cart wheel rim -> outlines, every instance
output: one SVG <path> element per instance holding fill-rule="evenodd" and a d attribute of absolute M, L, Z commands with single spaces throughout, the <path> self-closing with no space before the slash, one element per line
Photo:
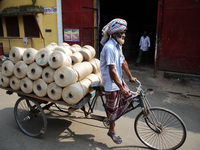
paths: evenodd
<path fill-rule="evenodd" d="M 47 126 L 47 121 L 43 110 L 40 105 L 36 101 L 31 99 L 19 98 L 15 105 L 14 112 L 15 119 L 18 125 L 23 132 L 28 135 L 31 136 L 35 137 L 45 133 Z"/>

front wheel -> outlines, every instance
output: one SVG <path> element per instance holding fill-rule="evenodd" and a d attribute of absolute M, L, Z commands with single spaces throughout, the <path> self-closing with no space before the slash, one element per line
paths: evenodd
<path fill-rule="evenodd" d="M 14 116 L 17 123 L 21 130 L 27 135 L 35 137 L 45 133 L 47 126 L 47 121 L 43 110 L 37 101 L 33 100 L 34 99 L 19 98 L 16 103 L 14 109 Z"/>
<path fill-rule="evenodd" d="M 169 110 L 162 108 L 150 108 L 146 115 L 143 115 L 143 111 L 136 117 L 134 125 L 135 132 L 137 136 L 140 140 L 143 143 L 147 146 L 154 149 L 161 149 L 170 150 L 179 148 L 185 142 L 186 136 L 186 128 L 183 122 L 180 117 L 173 112 Z"/>

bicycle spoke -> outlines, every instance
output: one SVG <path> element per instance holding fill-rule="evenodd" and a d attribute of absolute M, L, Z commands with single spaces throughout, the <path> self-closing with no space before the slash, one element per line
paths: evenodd
<path fill-rule="evenodd" d="M 136 134 L 143 143 L 148 146 L 155 149 L 176 149 L 181 146 L 184 142 L 186 137 L 186 130 L 184 125 L 178 117 L 171 112 L 167 110 L 159 108 L 155 109 L 150 109 L 147 118 L 142 118 L 142 113 L 137 116 L 135 124 L 135 128 Z"/>

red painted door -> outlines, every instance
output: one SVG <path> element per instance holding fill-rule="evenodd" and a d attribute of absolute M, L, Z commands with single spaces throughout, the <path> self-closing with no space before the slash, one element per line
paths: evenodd
<path fill-rule="evenodd" d="M 92 9 L 93 7 L 93 0 L 62 0 L 62 11 L 63 37 L 63 41 L 66 42 L 71 45 L 76 44 L 78 44 L 82 46 L 87 45 L 95 46 L 94 45 L 94 9 Z"/>
<path fill-rule="evenodd" d="M 163 7 L 162 23 L 161 34 L 161 42 L 159 64 L 159 69 L 173 71 L 189 73 L 195 73 L 200 74 L 200 50 L 199 52 L 200 46 L 200 19 L 199 20 L 200 12 L 200 3 L 196 4 L 192 4 L 192 0 L 164 0 Z"/>

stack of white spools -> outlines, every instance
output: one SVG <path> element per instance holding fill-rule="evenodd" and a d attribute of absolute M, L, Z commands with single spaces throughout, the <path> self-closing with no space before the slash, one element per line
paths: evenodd
<path fill-rule="evenodd" d="M 26 94 L 33 93 L 40 97 L 48 96 L 51 100 L 63 100 L 67 103 L 72 105 L 77 103 L 87 94 L 91 91 L 90 86 L 92 83 L 97 81 L 101 83 L 100 62 L 97 58 L 94 58 L 96 54 L 95 50 L 92 46 L 86 45 L 82 47 L 76 44 L 71 46 L 66 43 L 64 43 L 58 46 L 56 43 L 52 43 L 42 49 L 38 50 L 31 48 L 26 49 L 18 47 L 13 47 L 9 54 L 9 60 L 6 60 L 2 65 L 2 72 L 0 80 L 1 86 L 6 87 L 10 87 L 14 90 L 21 90 Z"/>

